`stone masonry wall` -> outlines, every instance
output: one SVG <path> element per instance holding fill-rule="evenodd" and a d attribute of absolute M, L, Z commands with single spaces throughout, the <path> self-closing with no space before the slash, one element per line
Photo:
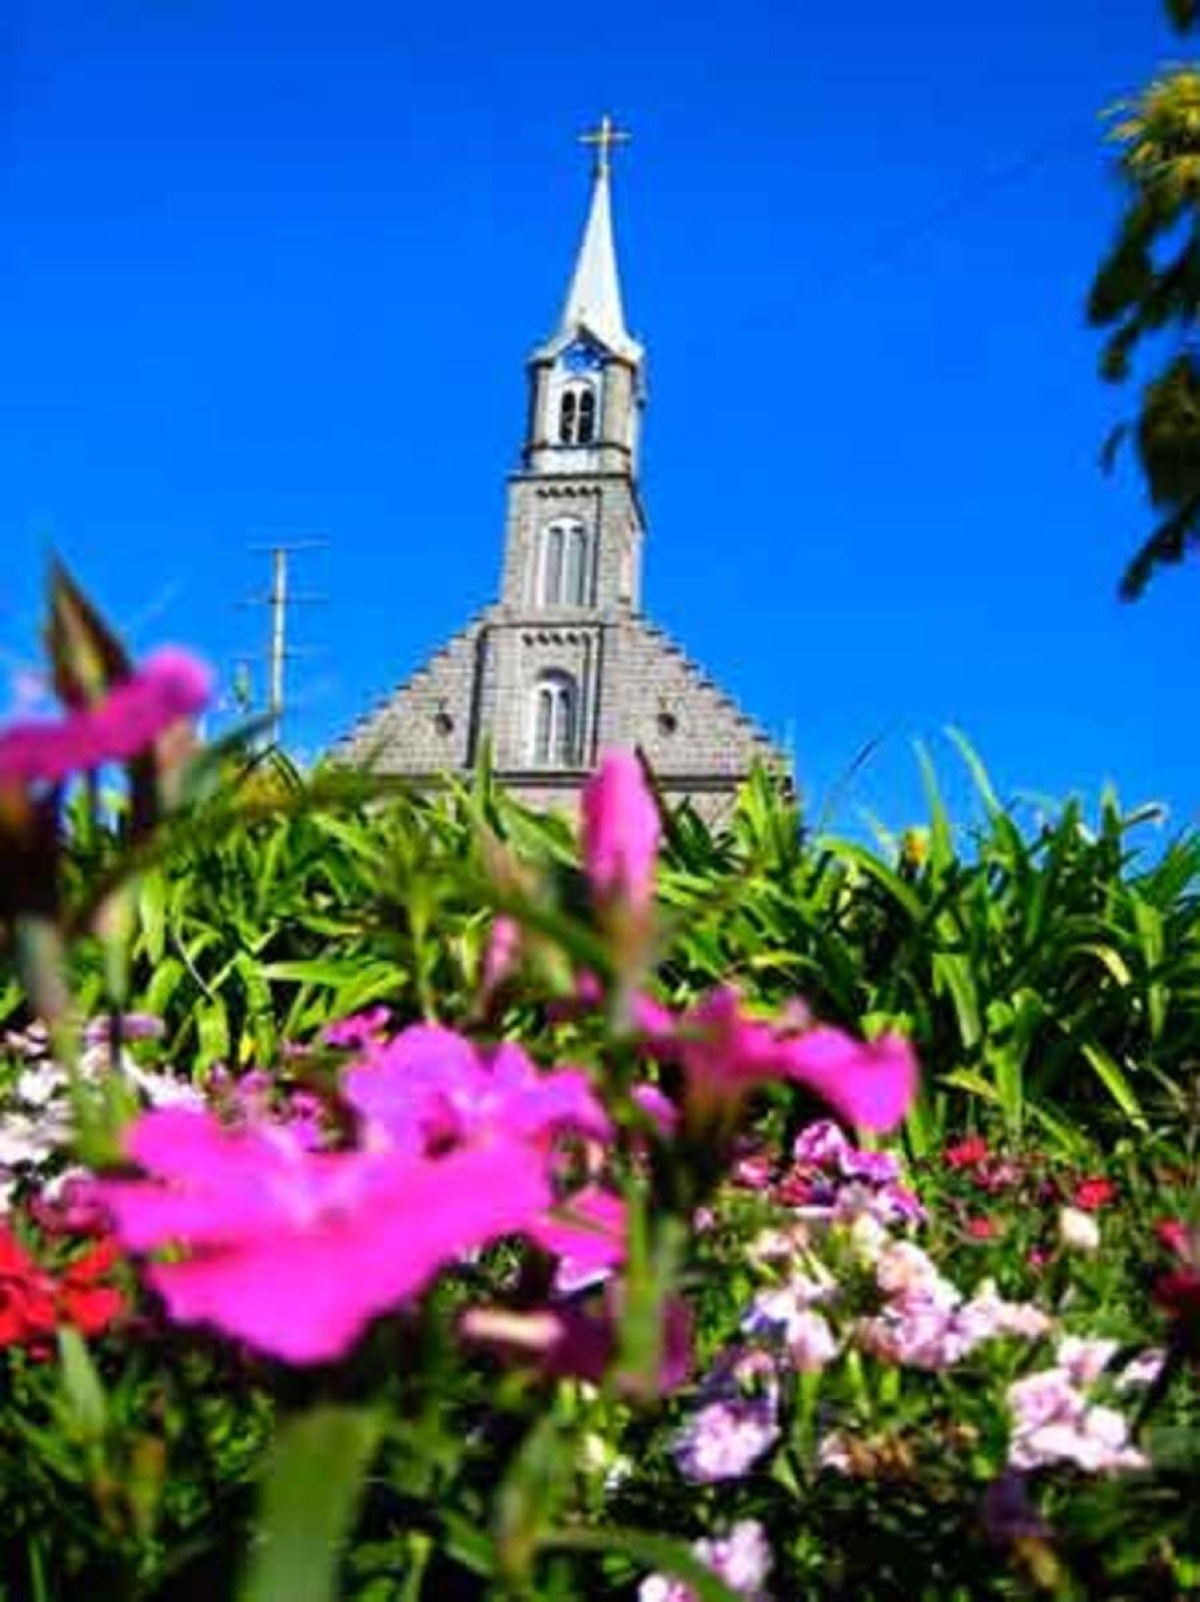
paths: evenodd
<path fill-rule="evenodd" d="M 406 681 L 357 724 L 334 751 L 338 761 L 369 765 L 381 772 L 426 774 L 466 768 L 474 760 L 473 731 L 479 655 L 483 644 L 483 614 L 457 633 Z"/>

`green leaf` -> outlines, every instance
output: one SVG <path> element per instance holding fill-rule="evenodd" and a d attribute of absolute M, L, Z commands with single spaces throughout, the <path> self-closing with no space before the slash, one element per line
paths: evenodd
<path fill-rule="evenodd" d="M 65 1327 L 58 1331 L 60 1374 L 64 1403 L 73 1431 L 83 1441 L 94 1442 L 103 1438 L 107 1425 L 107 1403 L 102 1383 L 81 1334 L 73 1328 Z"/>
<path fill-rule="evenodd" d="M 1141 1129 L 1147 1128 L 1145 1115 L 1138 1098 L 1123 1071 L 1108 1051 L 1097 1041 L 1080 1041 L 1079 1048 L 1098 1077 L 1123 1112 Z"/>
<path fill-rule="evenodd" d="M 261 1495 L 257 1540 L 247 1573 L 238 1591 L 239 1602 L 335 1602 L 341 1544 L 350 1530 L 367 1470 L 382 1438 L 383 1415 L 375 1411 L 327 1405 L 296 1416 L 284 1425 L 278 1437 Z"/>

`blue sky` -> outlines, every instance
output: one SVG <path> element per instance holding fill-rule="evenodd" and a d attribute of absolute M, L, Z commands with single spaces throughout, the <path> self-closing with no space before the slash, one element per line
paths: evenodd
<path fill-rule="evenodd" d="M 1136 481 L 1103 479 L 1095 455 L 1126 398 L 1100 385 L 1080 303 L 1119 209 L 1100 146 L 1097 112 L 1180 51 L 1151 0 L 1010 0 L 1001 8 L 933 0 L 836 6 L 796 0 L 418 7 L 363 0 L 9 0 L 0 29 L 0 667 L 31 657 L 46 551 L 57 548 L 140 650 L 166 640 L 192 642 L 224 673 L 266 641 L 266 615 L 234 604 L 267 586 L 266 558 L 247 548 L 279 537 L 329 541 L 296 561 L 295 583 L 329 599 L 294 615 L 294 642 L 320 650 L 291 664 L 290 741 L 312 752 L 343 729 L 497 589 L 505 473 L 515 464 L 524 414 L 523 359 L 555 320 L 587 203 L 587 160 L 573 136 L 607 107 L 635 134 L 618 158 L 615 207 L 627 312 L 652 361 L 645 461 L 648 608 L 771 729 L 794 744 L 802 786 L 818 808 L 836 794 L 842 823 L 864 807 L 901 826 L 921 811 L 911 739 L 931 738 L 955 790 L 943 725 L 965 729 L 1005 790 L 1093 796 L 1111 778 L 1128 801 L 1165 800 L 1180 824 L 1200 809 L 1194 638 L 1200 611 L 1200 564 L 1164 575 L 1132 609 L 1114 598 L 1119 570 L 1146 523 Z M 883 744 L 847 793 L 838 787 L 856 752 L 877 737 Z"/>

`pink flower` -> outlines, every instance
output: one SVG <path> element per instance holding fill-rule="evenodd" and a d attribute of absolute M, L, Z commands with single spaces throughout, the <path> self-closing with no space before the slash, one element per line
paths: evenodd
<path fill-rule="evenodd" d="M 210 674 L 198 661 L 183 651 L 167 648 L 154 654 L 129 678 L 115 685 L 102 700 L 56 721 L 16 722 L 0 733 L 0 780 L 27 784 L 37 782 L 58 783 L 78 772 L 129 759 L 146 749 L 176 723 L 199 712 L 207 702 L 211 687 Z"/>
<path fill-rule="evenodd" d="M 1189 1232 L 1186 1224 L 1179 1218 L 1167 1218 L 1155 1223 L 1154 1232 L 1159 1242 L 1176 1256 L 1187 1257 L 1189 1249 Z"/>
<path fill-rule="evenodd" d="M 594 894 L 602 900 L 619 899 L 640 910 L 648 906 L 652 896 L 655 861 L 660 837 L 660 820 L 656 802 L 646 783 L 641 765 L 633 751 L 613 750 L 605 754 L 598 769 L 585 786 L 582 798 L 583 861 Z"/>
<path fill-rule="evenodd" d="M 689 1108 L 701 1120 L 735 1111 L 745 1093 L 770 1080 L 788 1079 L 813 1093 L 849 1123 L 883 1133 L 893 1127 L 904 1117 L 917 1088 L 917 1062 L 909 1044 L 897 1035 L 886 1036 L 872 1043 L 862 1043 L 834 1028 L 778 1029 L 745 1013 L 736 990 L 722 986 L 677 1020 L 671 1033 L 652 1036 L 651 1050 L 680 1058 L 686 1071 Z"/>
<path fill-rule="evenodd" d="M 520 927 L 512 917 L 501 915 L 495 918 L 490 928 L 481 966 L 481 986 L 484 997 L 490 997 L 515 970 L 520 959 L 522 940 Z"/>
<path fill-rule="evenodd" d="M 997 1237 L 1000 1232 L 1000 1225 L 994 1218 L 977 1214 L 965 1220 L 964 1229 L 967 1236 L 973 1240 L 982 1241 L 988 1241 Z"/>
<path fill-rule="evenodd" d="M 325 1362 L 343 1356 L 372 1321 L 422 1290 L 445 1265 L 501 1236 L 522 1231 L 551 1201 L 544 1157 L 533 1148 L 501 1142 L 432 1159 L 393 1151 L 312 1153 L 284 1126 L 225 1127 L 210 1113 L 165 1109 L 143 1115 L 127 1133 L 126 1154 L 146 1171 L 143 1179 L 101 1181 L 95 1192 L 111 1214 L 118 1239 L 131 1252 L 154 1253 L 168 1246 L 186 1250 L 183 1259 L 152 1262 L 146 1276 L 177 1323 L 205 1323 L 291 1363 Z"/>

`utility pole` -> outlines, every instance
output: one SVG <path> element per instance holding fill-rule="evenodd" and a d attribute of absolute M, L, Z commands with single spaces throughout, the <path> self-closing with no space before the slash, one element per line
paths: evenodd
<path fill-rule="evenodd" d="M 268 708 L 275 744 L 281 744 L 285 706 L 285 663 L 292 658 L 309 652 L 287 646 L 288 608 L 298 605 L 324 604 L 328 598 L 322 594 L 292 592 L 289 587 L 289 557 L 296 553 L 324 548 L 329 544 L 326 540 L 305 539 L 296 541 L 251 545 L 248 549 L 257 554 L 269 554 L 271 561 L 271 586 L 268 594 L 246 598 L 238 604 L 242 606 L 268 606 L 270 615 L 269 647 L 267 651 L 269 696 Z"/>

